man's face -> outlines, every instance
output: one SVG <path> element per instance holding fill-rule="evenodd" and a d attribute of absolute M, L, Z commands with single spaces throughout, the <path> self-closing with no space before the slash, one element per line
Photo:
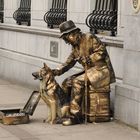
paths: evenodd
<path fill-rule="evenodd" d="M 77 35 L 76 34 L 72 32 L 73 33 L 69 33 L 65 35 L 64 35 L 63 39 L 67 44 L 76 45 L 77 41 Z"/>

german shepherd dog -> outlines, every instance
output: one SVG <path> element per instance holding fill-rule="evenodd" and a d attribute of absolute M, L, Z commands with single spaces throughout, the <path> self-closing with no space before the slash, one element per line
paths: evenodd
<path fill-rule="evenodd" d="M 70 106 L 65 106 L 66 102 L 66 95 L 63 91 L 62 89 L 56 81 L 53 74 L 52 70 L 44 63 L 44 67 L 42 68 L 37 72 L 32 73 L 32 74 L 34 77 L 34 79 L 36 79 L 40 80 L 40 91 L 41 97 L 47 105 L 49 108 L 49 113 L 47 119 L 43 121 L 46 122 L 53 124 L 56 123 L 56 119 L 58 116 L 62 118 L 63 117 L 68 113 L 69 107 Z"/>

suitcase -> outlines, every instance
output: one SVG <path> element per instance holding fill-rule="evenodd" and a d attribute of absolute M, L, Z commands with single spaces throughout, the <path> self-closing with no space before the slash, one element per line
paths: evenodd
<path fill-rule="evenodd" d="M 2 114 L 2 123 L 5 124 L 9 125 L 20 124 L 28 123 L 29 121 L 29 115 L 24 113 L 22 113 L 21 114 L 20 109 L 9 109 L 5 110 L 1 110 Z"/>
<path fill-rule="evenodd" d="M 33 91 L 33 92 L 28 100 L 26 104 L 21 112 L 25 113 L 29 115 L 33 115 L 34 112 L 39 101 L 41 96 L 39 92 L 37 91 Z"/>
<path fill-rule="evenodd" d="M 88 122 L 105 122 L 110 121 L 110 92 L 105 92 L 101 93 L 103 92 L 98 93 L 90 91 L 89 92 L 88 101 L 87 112 L 87 116 Z"/>
<path fill-rule="evenodd" d="M 0 122 L 2 122 L 4 124 L 9 125 L 22 124 L 29 123 L 29 115 L 33 115 L 33 114 L 38 103 L 40 99 L 40 93 L 37 91 L 33 91 L 33 92 L 27 102 L 23 109 L 4 109 L 0 110 L 0 120 L 1 118 Z"/>

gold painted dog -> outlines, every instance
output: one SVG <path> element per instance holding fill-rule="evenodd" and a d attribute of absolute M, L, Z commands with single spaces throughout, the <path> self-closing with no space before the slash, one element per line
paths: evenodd
<path fill-rule="evenodd" d="M 44 63 L 44 67 L 42 68 L 37 72 L 32 73 L 35 79 L 39 79 L 40 81 L 40 91 L 41 97 L 47 105 L 49 108 L 49 113 L 47 119 L 43 121 L 45 122 L 45 121 L 49 123 L 54 124 L 56 121 L 57 116 L 61 117 L 62 119 L 69 111 L 69 106 L 65 105 L 67 101 L 66 100 L 66 95 L 63 91 L 62 89 L 56 81 L 53 74 L 52 70 Z M 60 114 L 58 113 L 59 111 L 60 113 Z"/>

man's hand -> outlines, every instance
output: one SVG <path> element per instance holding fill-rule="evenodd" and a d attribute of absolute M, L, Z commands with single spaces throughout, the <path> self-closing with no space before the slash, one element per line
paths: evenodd
<path fill-rule="evenodd" d="M 54 76 L 59 76 L 60 75 L 60 71 L 57 69 L 52 69 L 52 72 Z"/>
<path fill-rule="evenodd" d="M 91 60 L 89 56 L 85 56 L 87 57 L 80 57 L 80 59 L 83 63 L 87 64 L 91 64 Z"/>

